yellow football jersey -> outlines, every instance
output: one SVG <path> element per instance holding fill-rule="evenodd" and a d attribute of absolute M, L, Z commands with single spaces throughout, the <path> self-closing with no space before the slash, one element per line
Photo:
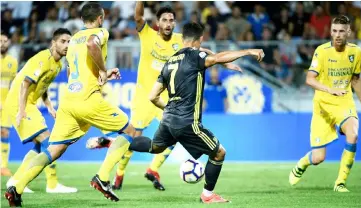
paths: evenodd
<path fill-rule="evenodd" d="M 160 73 L 166 61 L 175 53 L 182 48 L 183 48 L 182 35 L 178 33 L 174 33 L 169 41 L 163 40 L 161 36 L 153 29 L 146 23 L 145 23 L 142 29 L 138 32 L 140 37 L 141 45 L 141 52 L 139 65 L 138 70 L 137 85 L 146 91 L 150 92 Z"/>
<path fill-rule="evenodd" d="M 17 72 L 18 67 L 18 63 L 16 59 L 9 55 L 4 55 L 6 56 L 1 57 L 1 98 L 1 104 L 4 104 L 6 97 L 10 88 L 11 83 L 15 77 Z"/>
<path fill-rule="evenodd" d="M 46 49 L 41 51 L 31 58 L 19 72 L 16 76 L 11 87 L 6 100 L 6 104 L 13 106 L 18 106 L 19 100 L 20 91 L 23 80 L 26 78 L 32 81 L 34 84 L 30 85 L 29 92 L 27 103 L 35 105 L 37 101 L 47 90 L 49 85 L 53 81 L 60 71 L 62 67 L 61 61 L 56 62 L 51 54 L 50 49 Z"/>
<path fill-rule="evenodd" d="M 361 66 L 361 51 L 359 47 L 355 44 L 347 43 L 345 50 L 342 52 L 337 52 L 332 45 L 332 41 L 318 46 L 314 54 L 312 62 L 309 70 L 318 73 L 318 78 L 319 82 L 328 87 L 335 89 L 344 89 L 348 91 L 347 95 L 341 96 L 334 96 L 328 93 L 320 91 L 315 91 L 314 101 L 320 101 L 336 104 L 341 104 L 349 101 L 353 102 L 353 98 L 351 86 L 351 80 L 353 75 L 359 75 Z"/>
<path fill-rule="evenodd" d="M 93 92 L 102 90 L 98 82 L 99 72 L 98 67 L 94 65 L 93 61 L 88 52 L 86 43 L 89 38 L 94 35 L 98 37 L 101 43 L 102 54 L 105 62 L 107 55 L 107 45 L 109 34 L 107 30 L 103 28 L 95 28 L 91 29 L 84 29 L 78 32 L 71 38 L 66 58 L 69 64 L 70 72 L 67 88 L 65 95 L 66 98 L 86 100 Z"/>

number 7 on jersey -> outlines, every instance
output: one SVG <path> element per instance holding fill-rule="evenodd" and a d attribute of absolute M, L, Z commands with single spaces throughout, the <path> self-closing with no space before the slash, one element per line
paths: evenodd
<path fill-rule="evenodd" d="M 175 94 L 175 86 L 174 82 L 176 73 L 178 69 L 179 64 L 177 63 L 173 64 L 168 65 L 168 70 L 172 70 L 171 75 L 170 82 L 171 94 Z"/>

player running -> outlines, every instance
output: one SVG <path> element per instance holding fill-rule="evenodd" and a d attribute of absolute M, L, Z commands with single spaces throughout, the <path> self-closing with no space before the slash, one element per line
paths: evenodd
<path fill-rule="evenodd" d="M 141 136 L 143 131 L 155 118 L 160 121 L 162 117 L 163 111 L 152 104 L 148 99 L 154 83 L 157 79 L 166 61 L 176 52 L 183 48 L 182 34 L 173 32 L 176 23 L 174 10 L 168 6 L 160 8 L 156 14 L 158 22 L 159 32 L 153 29 L 144 21 L 144 6 L 143 2 L 137 2 L 135 10 L 135 19 L 139 36 L 141 43 L 141 53 L 138 71 L 137 83 L 134 97 L 132 102 L 131 113 L 131 123 L 136 129 L 136 136 Z M 159 190 L 165 190 L 164 186 L 160 183 L 159 169 L 171 152 L 174 146 L 170 146 L 161 153 L 156 155 L 149 167 L 146 171 L 145 176 L 148 180 L 152 182 L 154 187 Z M 128 163 L 132 155 L 132 151 L 127 151 L 125 155 L 121 158 L 113 183 L 113 189 L 121 189 L 123 182 L 125 170 Z M 108 147 L 111 143 L 111 138 L 101 137 L 90 138 L 87 143 L 87 148 L 95 148 Z M 234 64 L 228 64 L 225 67 L 232 69 L 242 70 Z M 165 93 L 161 94 L 163 101 L 168 102 L 168 95 Z M 206 49 L 202 49 L 208 53 L 213 53 Z"/>
<path fill-rule="evenodd" d="M 0 38 L 1 38 L 1 80 L 1 93 L 0 110 L 1 132 L 1 176 L 11 176 L 12 174 L 8 167 L 8 163 L 10 147 L 9 140 L 9 128 L 11 128 L 11 123 L 10 118 L 4 108 L 5 100 L 9 90 L 12 82 L 16 75 L 18 67 L 18 63 L 16 59 L 7 53 L 9 48 L 10 42 L 9 38 L 7 34 L 2 33 Z"/>
<path fill-rule="evenodd" d="M 338 138 L 336 127 L 337 125 L 341 134 L 346 135 L 346 144 L 341 159 L 339 173 L 334 186 L 334 192 L 350 192 L 346 187 L 346 181 L 349 174 L 355 158 L 356 146 L 358 135 L 359 124 L 351 87 L 352 86 L 358 97 L 361 101 L 361 82 L 360 78 L 361 58 L 361 51 L 359 47 L 354 44 L 348 43 L 347 40 L 351 32 L 349 18 L 345 16 L 340 16 L 333 19 L 331 27 L 332 41 L 319 46 L 315 51 L 311 65 L 307 75 L 306 83 L 316 90 L 313 101 L 313 115 L 311 123 L 311 136 L 310 141 L 312 150 L 302 157 L 290 173 L 289 178 L 289 183 L 293 185 L 297 184 L 306 170 L 311 165 L 317 165 L 321 163 L 325 160 L 326 152 L 326 147 Z"/>
<path fill-rule="evenodd" d="M 48 140 L 50 133 L 43 117 L 36 105 L 37 100 L 41 97 L 50 114 L 55 118 L 56 112 L 51 103 L 47 95 L 47 90 L 50 84 L 62 69 L 61 58 L 66 55 L 71 34 L 68 29 L 60 28 L 53 33 L 51 47 L 38 53 L 29 60 L 15 78 L 6 99 L 5 107 L 10 117 L 12 124 L 16 130 L 23 144 L 33 141 L 34 147 L 25 156 L 22 163 L 14 175 L 7 183 L 7 187 L 14 185 L 23 175 L 24 172 L 29 165 L 30 161 L 46 149 L 48 145 Z M 45 172 L 47 180 L 46 193 L 70 193 L 77 192 L 76 188 L 67 187 L 59 183 L 56 173 L 56 164 L 54 163 L 45 168 Z M 33 192 L 29 189 L 26 189 L 25 192 Z"/>
<path fill-rule="evenodd" d="M 102 97 L 101 92 L 101 87 L 109 80 L 121 77 L 120 76 L 118 69 L 105 70 L 105 61 L 107 54 L 107 45 L 109 34 L 107 30 L 100 27 L 104 21 L 104 11 L 98 3 L 89 3 L 84 5 L 81 11 L 81 15 L 85 28 L 74 35 L 71 39 L 66 57 L 69 64 L 69 75 L 67 89 L 61 99 L 54 127 L 49 140 L 49 147 L 30 160 L 28 168 L 24 168 L 24 172 L 18 182 L 13 186 L 9 187 L 5 194 L 6 199 L 9 201 L 10 206 L 21 206 L 21 195 L 26 185 L 31 181 L 36 178 L 43 169 L 52 162 L 59 158 L 67 149 L 70 145 L 79 139 L 93 126 L 105 131 L 118 132 L 119 136 L 112 144 L 104 161 L 98 173 L 92 180 L 91 185 L 100 191 L 107 197 L 111 195 L 113 200 L 119 200 L 112 191 L 109 180 L 109 175 L 111 170 L 120 159 L 128 148 L 135 130 L 131 125 L 128 125 L 128 116 L 118 108 L 105 101 Z M 37 76 L 39 73 L 32 73 L 31 77 Z"/>
<path fill-rule="evenodd" d="M 173 55 L 164 66 L 158 79 L 151 92 L 150 99 L 153 104 L 164 111 L 163 118 L 155 135 L 153 141 L 145 136 L 135 137 L 129 148 L 130 150 L 141 152 L 159 153 L 178 142 L 196 159 L 205 154 L 209 156 L 205 171 L 205 178 L 206 182 L 201 197 L 201 202 L 206 203 L 220 203 L 229 202 L 213 192 L 225 157 L 225 150 L 212 132 L 204 127 L 201 122 L 202 116 L 202 100 L 204 84 L 205 69 L 216 64 L 231 62 L 241 57 L 248 55 L 252 55 L 257 57 L 260 62 L 264 56 L 263 50 L 254 49 L 238 51 L 228 51 L 210 55 L 205 52 L 199 50 L 203 37 L 203 27 L 196 23 L 189 23 L 184 25 L 183 30 L 183 38 L 184 48 Z M 169 102 L 165 104 L 160 95 L 167 89 L 169 97 Z"/>

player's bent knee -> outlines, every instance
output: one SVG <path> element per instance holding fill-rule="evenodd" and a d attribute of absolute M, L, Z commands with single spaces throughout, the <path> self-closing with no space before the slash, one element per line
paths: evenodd
<path fill-rule="evenodd" d="M 318 156 L 313 156 L 312 160 L 312 164 L 315 165 L 317 165 L 321 163 L 325 160 L 325 155 L 316 155 Z"/>
<path fill-rule="evenodd" d="M 4 128 L 1 128 L 1 137 L 4 138 L 8 138 L 9 136 L 9 130 Z"/>
<path fill-rule="evenodd" d="M 134 138 L 136 135 L 136 129 L 132 126 L 134 125 L 130 124 L 123 130 L 123 134 L 124 133 Z"/>
<path fill-rule="evenodd" d="M 152 146 L 152 150 L 151 153 L 155 153 L 156 154 L 162 153 L 167 147 L 163 146 L 165 147 L 161 146 L 158 146 L 153 144 Z"/>
<path fill-rule="evenodd" d="M 217 152 L 215 157 L 213 158 L 217 161 L 223 161 L 225 159 L 226 151 L 223 147 L 223 146 L 220 145 L 220 146 Z"/>
<path fill-rule="evenodd" d="M 47 149 L 50 154 L 52 158 L 52 161 L 54 161 L 60 157 L 66 150 L 68 146 L 67 144 L 59 144 L 55 145 L 49 145 L 48 149 Z"/>

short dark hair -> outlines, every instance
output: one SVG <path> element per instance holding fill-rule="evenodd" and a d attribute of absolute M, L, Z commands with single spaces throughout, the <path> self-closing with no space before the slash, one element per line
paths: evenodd
<path fill-rule="evenodd" d="M 64 28 L 58 28 L 58 29 L 54 31 L 53 36 L 54 37 L 51 39 L 56 40 L 62 35 L 65 34 L 67 34 L 71 36 L 71 33 L 68 29 Z"/>
<path fill-rule="evenodd" d="M 175 19 L 176 17 L 176 15 L 174 10 L 169 6 L 165 6 L 163 7 L 162 7 L 158 10 L 156 14 L 157 20 L 159 20 L 162 14 L 167 13 L 172 13 Z"/>
<path fill-rule="evenodd" d="M 345 15 L 341 15 L 337 17 L 336 17 L 332 20 L 332 24 L 343 24 L 350 25 L 351 23 L 350 19 L 346 16 Z"/>
<path fill-rule="evenodd" d="M 201 39 L 200 38 L 203 34 L 204 30 L 204 26 L 202 24 L 191 22 L 192 23 L 188 23 L 183 26 L 183 39 L 193 39 L 193 41 L 197 40 Z"/>
<path fill-rule="evenodd" d="M 84 22 L 94 22 L 99 16 L 103 15 L 102 11 L 103 9 L 100 4 L 92 2 L 84 5 L 81 10 L 81 18 L 82 18 Z"/>

